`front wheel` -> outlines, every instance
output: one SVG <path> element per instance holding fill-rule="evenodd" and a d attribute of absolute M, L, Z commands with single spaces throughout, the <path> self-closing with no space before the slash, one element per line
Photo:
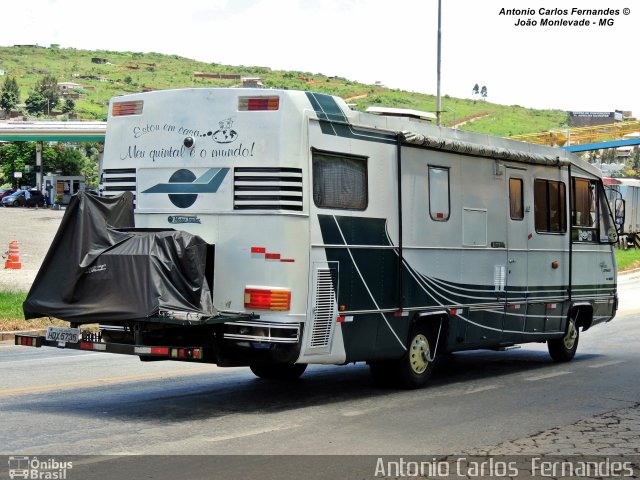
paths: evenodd
<path fill-rule="evenodd" d="M 574 357 L 578 346 L 579 336 L 579 331 L 574 317 L 569 319 L 567 330 L 564 336 L 560 338 L 547 341 L 548 349 L 550 355 L 555 362 L 566 362 L 572 360 Z"/>
<path fill-rule="evenodd" d="M 280 364 L 276 363 L 272 364 L 266 363 L 264 364 L 254 364 L 250 365 L 251 371 L 258 377 L 262 379 L 289 380 L 294 380 L 298 378 L 303 374 L 307 367 L 307 364 Z"/>

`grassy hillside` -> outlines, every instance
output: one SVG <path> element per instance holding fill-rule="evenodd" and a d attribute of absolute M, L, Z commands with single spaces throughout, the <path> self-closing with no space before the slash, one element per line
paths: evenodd
<path fill-rule="evenodd" d="M 436 96 L 408 92 L 355 82 L 341 77 L 327 77 L 320 73 L 289 71 L 275 71 L 265 67 L 233 66 L 205 63 L 177 56 L 154 53 L 121 52 L 33 47 L 0 47 L 0 68 L 16 78 L 21 90 L 21 102 L 25 101 L 36 83 L 46 74 L 54 75 L 60 82 L 73 82 L 83 85 L 78 91 L 87 96 L 76 100 L 76 111 L 82 119 L 106 119 L 107 103 L 112 96 L 152 89 L 163 89 L 185 87 L 227 87 L 239 85 L 239 80 L 196 78 L 194 72 L 259 77 L 266 88 L 276 88 L 310 90 L 341 96 L 361 110 L 373 105 L 434 111 L 436 107 Z M 444 111 L 442 119 L 444 125 L 451 126 L 454 121 L 454 109 L 456 123 L 467 121 L 460 128 L 465 130 L 502 136 L 538 132 L 560 127 L 566 122 L 566 113 L 559 110 L 532 110 L 517 106 L 498 105 L 482 100 L 460 99 L 445 95 L 442 101 Z M 93 57 L 102 59 L 109 63 L 93 63 Z"/>

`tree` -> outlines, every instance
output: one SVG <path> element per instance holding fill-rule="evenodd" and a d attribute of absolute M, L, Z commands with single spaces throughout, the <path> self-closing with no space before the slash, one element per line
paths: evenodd
<path fill-rule="evenodd" d="M 41 80 L 36 86 L 36 90 L 40 91 L 45 98 L 48 102 L 48 109 L 47 114 L 48 114 L 57 107 L 60 99 L 60 92 L 57 80 L 53 75 L 47 75 L 41 79 Z"/>
<path fill-rule="evenodd" d="M 86 157 L 81 152 L 75 148 L 66 148 L 61 146 L 54 164 L 52 166 L 54 170 L 59 171 L 61 176 L 73 176 L 80 175 L 87 161 Z"/>
<path fill-rule="evenodd" d="M 478 84 L 476 83 L 473 88 L 472 91 L 473 94 L 478 94 L 480 90 L 480 88 Z"/>
<path fill-rule="evenodd" d="M 480 92 L 481 96 L 484 98 L 486 98 L 488 94 L 486 86 L 482 86 Z"/>
<path fill-rule="evenodd" d="M 9 183 L 15 188 L 20 185 L 35 185 L 36 153 L 36 142 L 25 142 L 21 141 L 8 143 L 0 146 L 0 158 L 2 162 L 1 171 L 4 182 Z M 42 159 L 45 172 L 49 170 L 49 166 L 53 163 L 57 155 L 55 149 L 45 144 L 42 151 Z M 16 171 L 25 174 L 21 180 L 13 178 Z M 31 179 L 25 172 L 25 166 L 31 166 Z"/>
<path fill-rule="evenodd" d="M 62 107 L 62 112 L 65 113 L 70 113 L 74 112 L 76 105 L 73 99 L 67 98 L 64 103 Z"/>
<path fill-rule="evenodd" d="M 25 108 L 27 112 L 32 115 L 40 115 L 45 114 L 49 111 L 49 106 L 47 100 L 41 92 L 37 91 L 33 91 L 25 101 Z"/>
<path fill-rule="evenodd" d="M 98 166 L 100 153 L 103 147 L 100 143 L 94 143 L 86 142 L 78 145 L 78 147 L 81 152 L 86 158 L 84 165 L 81 171 L 81 175 L 85 176 L 85 185 L 92 186 L 97 188 L 98 184 Z"/>
<path fill-rule="evenodd" d="M 2 90 L 0 94 L 0 108 L 4 110 L 8 116 L 11 110 L 15 109 L 19 101 L 20 93 L 18 85 L 16 79 L 12 77 L 7 77 L 3 85 Z"/>
<path fill-rule="evenodd" d="M 58 105 L 60 98 L 60 93 L 58 87 L 56 78 L 50 75 L 46 75 L 35 85 L 34 89 L 26 100 L 26 108 L 27 112 L 33 115 L 49 115 Z"/>

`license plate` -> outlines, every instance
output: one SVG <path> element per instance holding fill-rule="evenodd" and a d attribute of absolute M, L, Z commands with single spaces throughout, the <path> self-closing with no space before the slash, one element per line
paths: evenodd
<path fill-rule="evenodd" d="M 78 343 L 80 336 L 80 328 L 72 328 L 58 327 L 48 326 L 46 334 L 46 340 L 53 341 L 60 343 Z"/>

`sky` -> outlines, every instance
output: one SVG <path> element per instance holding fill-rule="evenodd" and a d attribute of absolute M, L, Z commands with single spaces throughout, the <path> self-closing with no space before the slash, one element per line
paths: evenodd
<path fill-rule="evenodd" d="M 111 0 L 99 3 L 82 0 L 3 1 L 0 46 L 19 44 L 59 45 L 63 48 L 92 49 L 173 54 L 209 63 L 268 67 L 275 70 L 292 70 L 336 76 L 371 84 L 378 81 L 389 87 L 435 95 L 437 91 L 437 38 L 438 0 Z M 487 100 L 498 104 L 580 111 L 630 110 L 640 117 L 640 92 L 638 50 L 640 43 L 640 2 L 628 0 L 441 0 L 441 89 L 443 110 L 448 106 L 446 96 L 472 98 L 473 85 L 487 86 Z M 542 26 L 543 20 L 590 21 L 590 26 Z M 605 15 L 571 12 L 573 8 L 619 10 Z M 599 26 L 600 18 L 613 19 L 613 25 Z M 536 25 L 515 25 L 528 19 Z M 540 9 L 562 11 L 541 14 Z M 518 14 L 508 14 L 513 9 L 525 11 Z"/>

